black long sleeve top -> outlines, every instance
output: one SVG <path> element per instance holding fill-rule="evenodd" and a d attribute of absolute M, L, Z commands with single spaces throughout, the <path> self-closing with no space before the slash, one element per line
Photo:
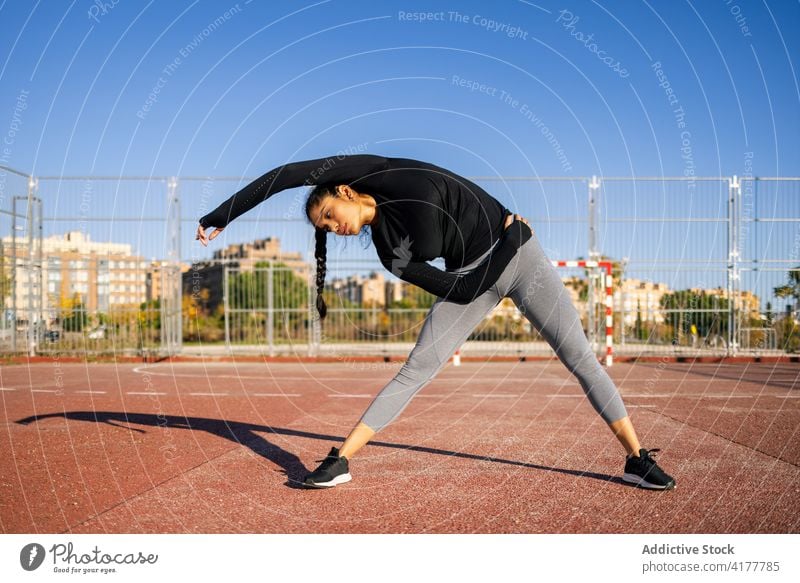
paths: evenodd
<path fill-rule="evenodd" d="M 509 228 L 504 229 L 505 218 L 509 211 L 478 185 L 446 169 L 417 160 L 363 154 L 335 156 L 286 164 L 273 169 L 246 186 L 200 220 L 202 227 L 222 227 L 276 193 L 288 188 L 325 184 L 347 184 L 358 192 L 371 195 L 377 202 L 377 223 L 372 225 L 372 239 L 381 263 L 393 274 L 434 294 L 458 302 L 465 303 L 480 295 L 495 283 L 520 246 L 532 236 L 529 227 L 520 221 L 514 221 Z M 474 269 L 464 274 L 450 273 L 431 266 L 428 261 L 440 257 L 444 257 L 446 269 L 456 269 L 474 262 L 491 249 L 491 254 Z"/>

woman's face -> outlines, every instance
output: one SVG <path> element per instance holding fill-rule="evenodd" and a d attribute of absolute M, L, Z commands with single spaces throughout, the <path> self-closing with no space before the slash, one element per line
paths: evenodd
<path fill-rule="evenodd" d="M 350 189 L 340 191 L 340 196 L 326 196 L 316 205 L 311 208 L 309 218 L 314 226 L 341 236 L 354 235 L 358 234 L 363 226 L 362 219 L 362 206 L 355 192 Z"/>

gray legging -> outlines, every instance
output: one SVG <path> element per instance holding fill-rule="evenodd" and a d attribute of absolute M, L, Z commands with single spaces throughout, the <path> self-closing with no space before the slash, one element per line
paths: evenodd
<path fill-rule="evenodd" d="M 521 312 L 550 344 L 559 358 L 576 377 L 593 407 L 608 424 L 627 416 L 626 409 L 614 384 L 595 356 L 584 334 L 581 322 L 568 293 L 555 268 L 547 258 L 535 234 L 520 248 L 494 285 L 468 304 L 460 304 L 440 298 L 432 306 L 426 318 L 416 344 L 405 363 L 394 377 L 375 398 L 360 420 L 376 432 L 384 428 L 402 412 L 416 393 L 432 380 L 453 354 L 466 340 L 472 331 L 504 297 L 510 297 Z M 489 252 L 483 257 L 456 272 L 463 272 L 475 268 Z"/>

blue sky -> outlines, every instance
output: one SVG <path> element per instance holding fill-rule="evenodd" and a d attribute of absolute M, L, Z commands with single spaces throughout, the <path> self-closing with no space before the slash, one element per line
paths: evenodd
<path fill-rule="evenodd" d="M 800 6 L 797 2 L 602 2 L 339 2 L 116 2 L 40 2 L 6 1 L 0 4 L 4 33 L 0 39 L 0 122 L 9 122 L 20 91 L 30 92 L 10 164 L 38 174 L 107 174 L 250 175 L 291 159 L 320 156 L 366 142 L 371 151 L 427 158 L 466 174 L 557 175 L 565 173 L 619 175 L 682 174 L 680 130 L 653 64 L 658 62 L 684 110 L 696 164 L 705 176 L 742 172 L 744 152 L 753 151 L 756 174 L 793 175 L 799 174 L 800 96 L 796 71 Z M 570 172 L 523 109 L 523 104 L 548 126 L 564 149 Z M 163 86 L 148 112 L 137 117 L 161 77 Z M 485 92 L 454 83 L 454 77 L 486 86 Z M 599 51 L 625 69 L 623 75 L 599 59 Z M 426 12 L 434 19 L 416 21 L 414 14 Z M 503 93 L 518 102 L 517 108 L 502 99 Z M 180 61 L 167 75 L 165 68 Z"/>
<path fill-rule="evenodd" d="M 56 2 L 0 1 L 0 134 L 6 139 L 1 163 L 38 175 L 99 175 L 256 176 L 284 162 L 352 151 L 424 159 L 468 176 L 635 176 L 672 175 L 724 176 L 747 173 L 769 176 L 800 176 L 800 91 L 798 84 L 800 5 L 797 1 L 619 2 L 372 2 L 331 0 L 318 2 L 152 2 L 123 0 Z M 519 207 L 544 216 L 579 213 L 580 202 L 562 209 L 555 195 L 520 193 Z M 141 217 L 160 210 L 160 198 L 147 202 L 114 189 L 113 212 Z M 41 190 L 47 210 L 68 215 L 76 206 L 77 189 L 59 188 L 59 192 Z M 198 189 L 184 191 L 183 217 L 194 220 L 198 212 Z M 232 230 L 230 242 L 245 240 L 264 231 L 264 224 Z M 550 249 L 567 259 L 581 251 L 552 239 Z M 640 206 L 643 217 L 660 211 L 662 200 Z M 231 183 L 229 190 L 215 190 L 213 202 L 221 202 L 238 185 Z M 787 203 L 781 212 L 797 217 L 798 205 Z M 160 239 L 139 228 L 137 240 Z M 790 245 L 792 232 L 787 230 L 778 241 Z M 94 212 L 102 214 L 107 205 L 96 200 Z M 671 201 L 685 208 L 695 208 L 680 198 Z M 142 253 L 158 255 L 159 249 L 147 247 Z"/>

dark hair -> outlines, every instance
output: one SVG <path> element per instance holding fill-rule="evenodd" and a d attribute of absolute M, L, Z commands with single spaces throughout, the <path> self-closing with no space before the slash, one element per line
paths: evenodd
<path fill-rule="evenodd" d="M 324 284 L 326 272 L 327 234 L 326 229 L 315 228 L 316 287 L 317 292 L 316 305 L 321 321 L 325 319 L 327 312 L 327 307 L 323 297 Z M 305 207 L 306 216 L 314 225 L 310 212 L 313 207 L 319 204 L 328 196 L 337 197 L 336 186 L 335 182 L 315 186 L 309 193 Z M 365 248 L 369 245 L 371 232 L 369 225 L 363 225 L 360 235 Z"/>
<path fill-rule="evenodd" d="M 317 293 L 316 302 L 316 306 L 321 320 L 325 319 L 327 312 L 327 307 L 323 297 L 324 284 L 326 272 L 327 232 L 325 229 L 315 228 L 315 248 L 316 270 L 316 289 Z M 316 186 L 310 191 L 306 202 L 305 209 L 307 218 L 311 221 L 310 210 L 328 196 L 336 196 L 335 184 L 322 184 Z"/>

